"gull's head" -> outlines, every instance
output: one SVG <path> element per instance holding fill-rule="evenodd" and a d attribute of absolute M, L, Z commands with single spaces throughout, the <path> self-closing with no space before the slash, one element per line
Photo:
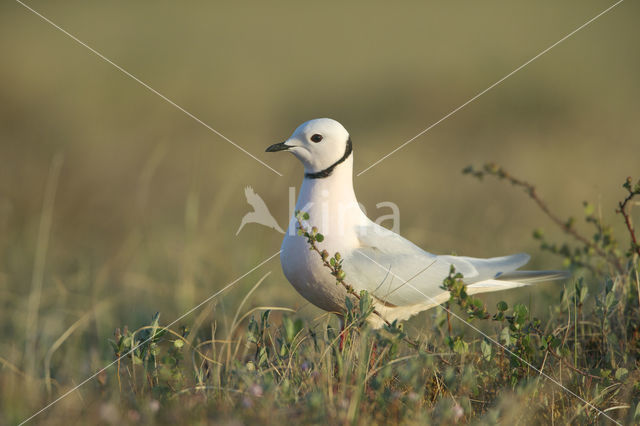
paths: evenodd
<path fill-rule="evenodd" d="M 303 164 L 307 175 L 328 171 L 328 176 L 335 166 L 343 161 L 351 155 L 351 142 L 347 130 L 338 122 L 332 119 L 321 118 L 308 121 L 299 126 L 287 140 L 281 143 L 275 144 L 267 148 L 266 152 L 288 151 L 297 157 Z"/>

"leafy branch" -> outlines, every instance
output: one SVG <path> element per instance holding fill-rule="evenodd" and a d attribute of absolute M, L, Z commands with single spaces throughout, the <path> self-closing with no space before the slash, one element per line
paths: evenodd
<path fill-rule="evenodd" d="M 490 316 L 481 300 L 468 295 L 466 285 L 463 281 L 463 276 L 460 272 L 455 272 L 455 268 L 452 264 L 451 266 L 449 274 L 443 281 L 441 288 L 449 292 L 451 297 L 447 303 L 456 302 L 461 309 L 465 310 L 470 320 L 474 318 L 482 319 L 486 319 Z"/>
<path fill-rule="evenodd" d="M 575 220 L 571 217 L 564 221 L 548 207 L 538 194 L 534 185 L 513 176 L 503 168 L 492 163 L 488 163 L 483 166 L 482 170 L 477 170 L 470 166 L 463 169 L 463 174 L 469 174 L 477 179 L 481 180 L 487 175 L 495 177 L 501 180 L 505 180 L 515 186 L 522 188 L 525 192 L 552 221 L 566 233 L 582 243 L 587 249 L 593 251 L 615 268 L 621 275 L 624 271 L 623 265 L 619 257 L 612 251 L 615 246 L 615 241 L 611 235 L 611 229 L 603 224 L 599 219 L 592 214 L 591 207 L 585 203 L 587 214 L 587 221 L 593 224 L 596 228 L 598 232 L 593 241 L 578 232 L 574 226 Z M 557 249 L 553 246 L 547 246 L 546 248 L 557 254 L 561 254 L 571 257 L 568 248 Z M 533 235 L 540 240 L 541 234 L 537 233 Z M 587 266 L 586 264 L 578 262 L 579 266 Z"/>
<path fill-rule="evenodd" d="M 626 209 L 627 205 L 636 195 L 640 195 L 640 179 L 632 188 L 632 181 L 631 177 L 628 177 L 622 187 L 628 191 L 628 194 L 623 201 L 620 201 L 616 212 L 619 213 L 623 216 L 625 224 L 630 235 L 631 241 L 631 246 L 630 251 L 631 253 L 635 252 L 640 257 L 640 245 L 637 240 L 634 229 L 631 222 L 630 214 Z"/>

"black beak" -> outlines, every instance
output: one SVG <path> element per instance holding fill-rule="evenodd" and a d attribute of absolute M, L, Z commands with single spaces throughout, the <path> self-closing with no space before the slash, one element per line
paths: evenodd
<path fill-rule="evenodd" d="M 285 144 L 285 142 L 281 142 L 281 143 L 274 144 L 270 146 L 266 149 L 266 152 L 275 152 L 280 151 L 287 150 L 291 147 L 290 146 Z"/>

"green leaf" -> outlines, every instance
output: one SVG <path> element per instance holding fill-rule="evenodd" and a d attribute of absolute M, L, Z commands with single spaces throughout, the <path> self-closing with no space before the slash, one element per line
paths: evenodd
<path fill-rule="evenodd" d="M 286 341 L 289 343 L 293 340 L 294 337 L 293 322 L 289 316 L 283 316 L 282 321 L 285 332 Z"/>
<path fill-rule="evenodd" d="M 510 331 L 509 327 L 504 327 L 502 331 L 501 330 L 500 338 L 506 345 L 510 345 L 511 343 L 511 338 Z"/>
<path fill-rule="evenodd" d="M 491 344 L 489 344 L 486 340 L 482 340 L 481 343 L 481 349 L 483 356 L 486 361 L 490 361 L 492 356 L 492 349 Z"/>
<path fill-rule="evenodd" d="M 615 377 L 617 380 L 621 380 L 627 376 L 629 372 L 628 371 L 626 368 L 620 367 L 622 368 L 618 368 L 615 373 Z"/>
<path fill-rule="evenodd" d="M 249 321 L 247 333 L 247 338 L 250 343 L 256 343 L 258 342 L 259 334 L 259 327 L 253 316 L 252 315 Z"/>
<path fill-rule="evenodd" d="M 290 344 L 292 343 L 296 335 L 301 331 L 303 327 L 303 323 L 301 319 L 298 319 L 294 321 L 288 316 L 284 316 L 282 319 L 285 333 L 286 342 Z"/>
<path fill-rule="evenodd" d="M 296 320 L 294 323 L 294 332 L 295 330 L 294 336 L 299 334 L 299 333 L 304 327 L 304 321 L 303 323 L 302 319 L 296 319 Z"/>
<path fill-rule="evenodd" d="M 265 329 L 269 327 L 268 320 L 270 314 L 270 310 L 269 309 L 264 311 L 261 317 L 261 324 L 263 329 Z"/>
<path fill-rule="evenodd" d="M 364 291 L 361 291 L 360 294 L 359 308 L 362 315 L 367 315 L 372 306 L 372 299 L 368 292 Z"/>
<path fill-rule="evenodd" d="M 618 301 L 615 296 L 615 292 L 611 292 L 606 295 L 605 303 L 608 310 L 609 310 L 615 306 L 618 302 Z"/>
<path fill-rule="evenodd" d="M 267 362 L 268 354 L 265 346 L 262 346 L 259 351 L 258 360 L 258 364 L 261 365 Z"/>
<path fill-rule="evenodd" d="M 516 324 L 522 325 L 524 324 L 528 316 L 528 309 L 525 305 L 521 304 L 516 304 L 513 309 L 514 313 L 514 320 Z"/>
<path fill-rule="evenodd" d="M 506 302 L 502 301 L 501 301 L 497 303 L 497 309 L 502 312 L 506 311 L 508 309 L 508 305 Z"/>
<path fill-rule="evenodd" d="M 345 300 L 345 304 L 348 312 L 349 310 L 349 312 L 353 311 L 353 304 L 350 297 L 348 295 Z"/>
<path fill-rule="evenodd" d="M 304 220 L 309 220 L 310 217 L 308 213 L 306 212 L 304 212 L 302 216 Z"/>
<path fill-rule="evenodd" d="M 460 338 L 459 338 L 454 342 L 453 347 L 454 352 L 458 353 L 459 354 L 463 354 L 468 353 L 468 343 L 467 343 Z"/>
<path fill-rule="evenodd" d="M 453 348 L 453 340 L 450 336 L 446 336 L 444 340 L 445 344 L 451 348 Z"/>
<path fill-rule="evenodd" d="M 282 344 L 280 348 L 279 356 L 284 357 L 289 353 L 289 345 L 285 344 Z"/>
<path fill-rule="evenodd" d="M 587 202 L 584 202 L 584 212 L 585 216 L 589 216 L 593 214 L 594 212 L 594 205 Z"/>
<path fill-rule="evenodd" d="M 320 233 L 317 233 L 315 236 L 316 241 L 318 242 L 322 242 L 324 240 L 324 236 Z"/>
<path fill-rule="evenodd" d="M 108 341 L 112 348 L 114 352 L 114 354 L 118 354 L 120 351 L 118 346 L 116 342 L 110 339 L 108 339 Z"/>

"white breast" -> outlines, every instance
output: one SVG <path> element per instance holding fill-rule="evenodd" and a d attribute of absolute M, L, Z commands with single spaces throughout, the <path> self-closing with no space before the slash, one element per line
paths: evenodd
<path fill-rule="evenodd" d="M 281 261 L 283 271 L 287 279 L 304 298 L 319 308 L 332 312 L 341 312 L 344 305 L 346 292 L 342 286 L 337 284 L 329 269 L 322 265 L 320 257 L 315 251 L 310 251 L 304 237 L 287 235 L 284 239 L 282 246 Z"/>
<path fill-rule="evenodd" d="M 332 257 L 338 251 L 344 256 L 350 250 L 359 245 L 359 240 L 356 234 L 357 225 L 364 223 L 368 220 L 357 204 L 351 181 L 351 159 L 348 159 L 344 167 L 338 167 L 330 177 L 322 179 L 304 179 L 295 209 L 307 212 L 310 216 L 308 227 L 315 226 L 325 238 L 318 246 L 320 250 L 327 250 Z M 337 284 L 329 269 L 323 265 L 319 253 L 310 250 L 306 238 L 297 235 L 296 219 L 292 218 L 282 245 L 281 262 L 285 276 L 301 295 L 315 305 L 327 311 L 338 312 L 343 310 L 346 292 L 342 285 Z"/>

